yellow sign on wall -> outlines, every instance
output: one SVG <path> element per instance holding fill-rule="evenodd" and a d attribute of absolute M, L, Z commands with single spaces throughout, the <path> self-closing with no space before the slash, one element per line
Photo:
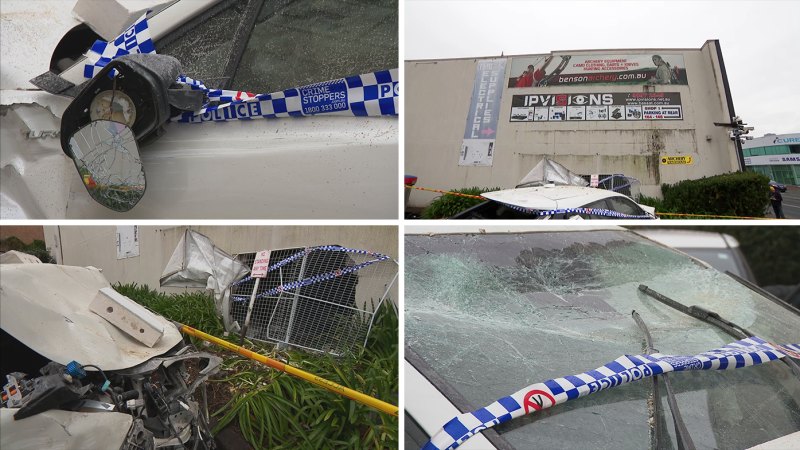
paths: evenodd
<path fill-rule="evenodd" d="M 682 165 L 692 164 L 693 160 L 691 155 L 681 155 L 679 156 L 661 156 L 661 164 L 665 165 L 684 164 Z"/>

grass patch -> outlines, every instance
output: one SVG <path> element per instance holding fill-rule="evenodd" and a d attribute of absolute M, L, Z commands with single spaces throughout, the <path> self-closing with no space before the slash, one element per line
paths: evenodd
<path fill-rule="evenodd" d="M 219 420 L 214 430 L 215 434 L 233 422 L 237 424 L 243 436 L 253 447 L 274 449 L 321 448 L 398 448 L 398 419 L 306 382 L 226 351 L 220 354 L 225 358 L 220 373 L 210 382 L 223 384 L 225 392 L 231 392 L 230 401 L 212 414 Z M 367 345 L 356 354 L 341 358 L 314 353 L 290 351 L 280 355 L 290 364 L 321 377 L 396 405 L 398 400 L 398 313 L 391 301 L 385 301 L 378 310 Z M 134 284 L 114 286 L 118 291 L 165 317 L 222 337 L 224 330 L 221 320 L 216 316 L 212 297 L 201 293 L 167 295 Z M 249 344 L 251 350 L 266 354 L 275 352 L 270 345 Z"/>
<path fill-rule="evenodd" d="M 224 327 L 222 320 L 216 314 L 213 298 L 205 293 L 184 293 L 167 295 L 150 289 L 147 285 L 138 285 L 134 283 L 124 285 L 118 284 L 113 286 L 115 290 L 168 319 L 182 323 L 218 337 L 223 337 Z"/>

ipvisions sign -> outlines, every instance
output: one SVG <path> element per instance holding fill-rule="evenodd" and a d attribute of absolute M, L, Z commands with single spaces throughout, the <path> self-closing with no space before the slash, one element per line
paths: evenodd
<path fill-rule="evenodd" d="M 569 121 L 646 120 L 678 120 L 683 119 L 680 92 L 636 92 L 634 93 L 590 93 L 513 95 L 510 122 Z"/>

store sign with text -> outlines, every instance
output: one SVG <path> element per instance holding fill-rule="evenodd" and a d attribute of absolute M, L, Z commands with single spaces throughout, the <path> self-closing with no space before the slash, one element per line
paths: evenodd
<path fill-rule="evenodd" d="M 637 84 L 688 85 L 683 56 L 679 54 L 654 54 L 590 55 L 536 55 L 516 57 L 512 58 L 511 69 L 507 83 L 508 88 L 519 88 L 566 85 L 597 84 Z"/>
<path fill-rule="evenodd" d="M 768 155 L 752 156 L 744 158 L 746 166 L 769 165 L 800 165 L 800 155 L 794 154 L 784 154 L 782 155 Z"/>
<path fill-rule="evenodd" d="M 606 121 L 671 120 L 683 120 L 680 92 L 635 92 L 633 93 L 590 93 L 513 95 L 510 122 L 590 121 Z"/>

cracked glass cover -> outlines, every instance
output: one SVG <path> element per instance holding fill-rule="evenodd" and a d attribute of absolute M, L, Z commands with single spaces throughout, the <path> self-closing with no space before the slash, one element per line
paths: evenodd
<path fill-rule="evenodd" d="M 132 209 L 145 193 L 145 174 L 134 136 L 130 128 L 123 124 L 106 120 L 97 120 L 79 129 L 70 139 L 69 144 L 76 167 L 83 183 L 91 197 L 100 204 L 113 210 L 123 212 Z"/>
<path fill-rule="evenodd" d="M 800 318 L 714 269 L 709 269 L 686 256 L 625 231 L 589 231 L 504 234 L 406 236 L 405 293 L 405 332 L 407 349 L 424 362 L 421 372 L 432 371 L 445 380 L 447 386 L 436 386 L 445 393 L 455 390 L 467 403 L 455 405 L 464 412 L 483 407 L 530 384 L 592 370 L 623 355 L 644 353 L 644 337 L 630 314 L 635 309 L 648 326 L 656 348 L 664 354 L 694 355 L 738 340 L 711 325 L 687 316 L 639 292 L 641 283 L 685 305 L 697 305 L 713 311 L 772 342 L 800 342 Z M 680 409 L 697 448 L 749 447 L 800 429 L 800 381 L 780 362 L 746 368 L 726 371 L 680 372 L 671 377 Z M 616 387 L 496 426 L 502 439 L 518 448 L 637 448 L 676 446 L 666 398 L 658 399 L 663 403 L 659 417 L 654 417 L 652 384 L 649 380 Z M 653 424 L 661 423 L 662 440 L 657 443 L 653 432 Z"/>

